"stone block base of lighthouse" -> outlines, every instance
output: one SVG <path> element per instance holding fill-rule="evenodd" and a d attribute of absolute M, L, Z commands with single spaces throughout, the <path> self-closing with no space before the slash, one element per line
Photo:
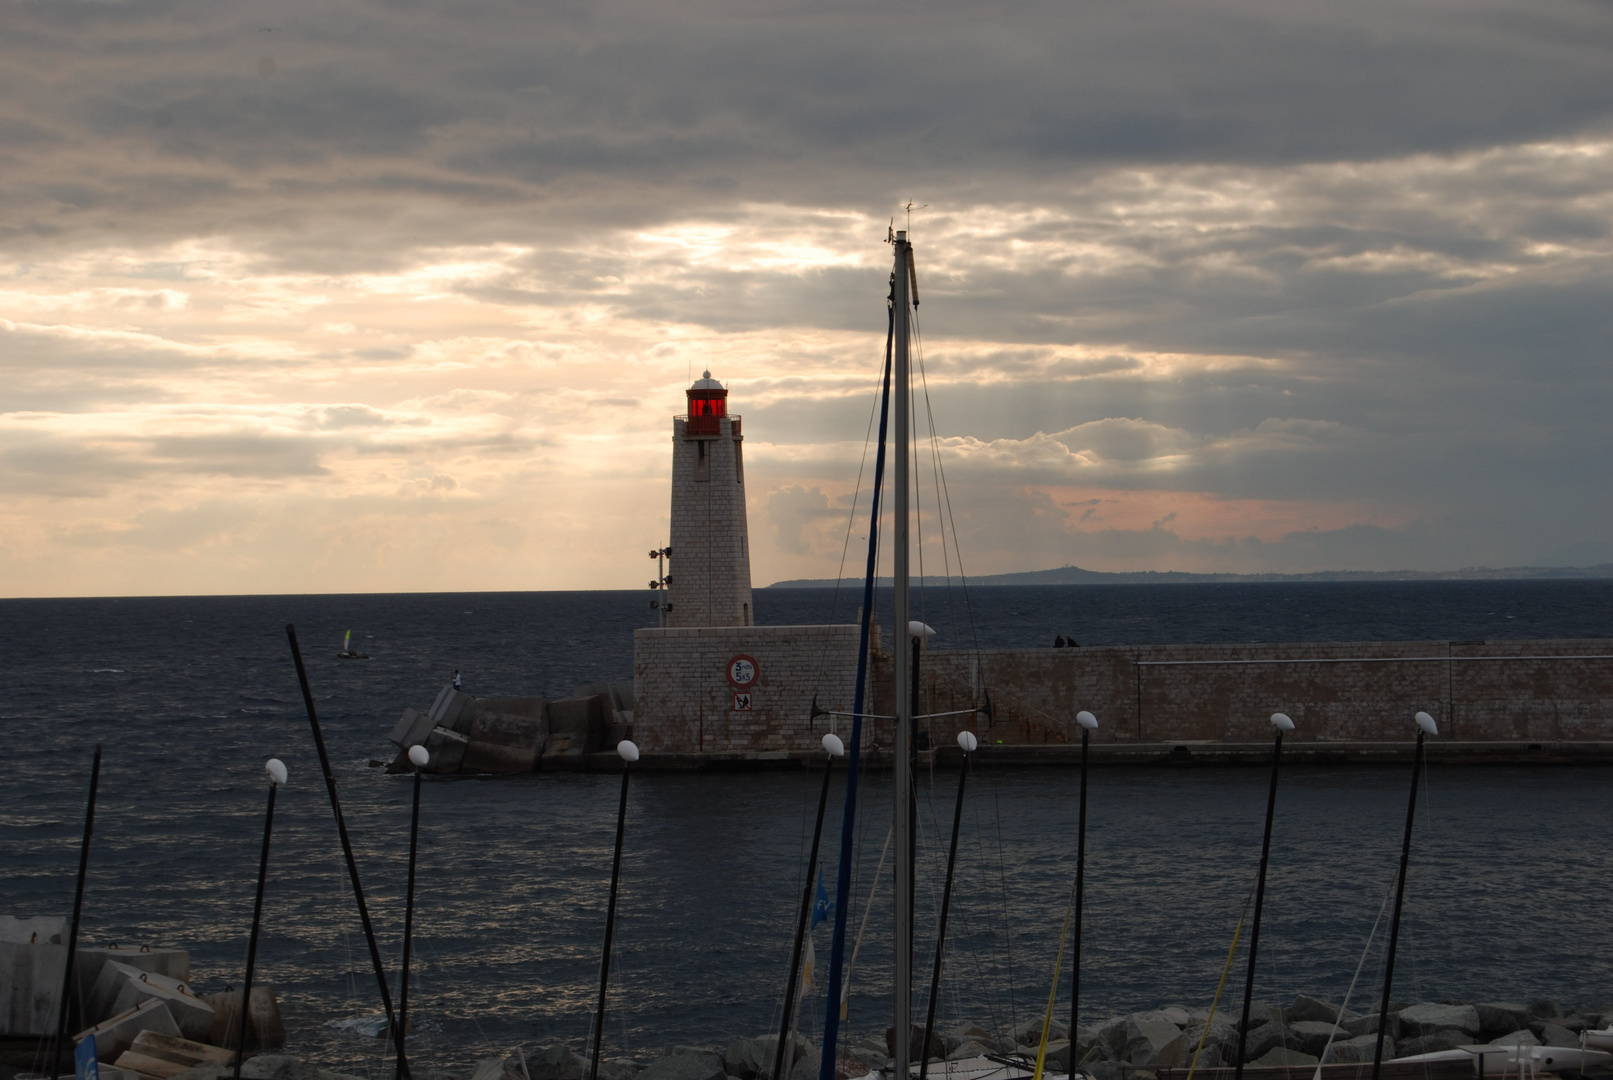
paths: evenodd
<path fill-rule="evenodd" d="M 844 736 L 850 727 L 849 717 L 812 716 L 813 700 L 826 712 L 850 712 L 854 695 L 860 628 L 854 624 L 831 625 L 647 628 L 634 633 L 635 741 L 647 755 L 730 755 L 751 760 L 771 755 L 781 758 L 821 752 L 821 735 L 834 730 Z"/>

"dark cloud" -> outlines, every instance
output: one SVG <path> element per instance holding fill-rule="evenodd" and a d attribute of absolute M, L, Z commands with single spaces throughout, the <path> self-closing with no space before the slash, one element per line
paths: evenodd
<path fill-rule="evenodd" d="M 781 553 L 818 559 L 865 433 L 883 335 L 885 269 L 868 261 L 897 205 L 915 200 L 926 386 L 957 482 L 983 507 L 970 538 L 1005 568 L 1119 557 L 1254 569 L 1504 561 L 1599 551 L 1613 531 L 1600 473 L 1613 397 L 1613 203 L 1606 173 L 1613 130 L 1612 21 L 1601 4 L 1496 0 L 1476 4 L 1223 0 L 827 5 L 624 2 L 547 4 L 277 0 L 250 8 L 190 0 L 131 4 L 13 3 L 0 44 L 0 350 L 0 455 L 11 490 L 92 497 L 137 477 L 184 476 L 285 484 L 329 480 L 338 457 L 434 456 L 384 484 L 413 498 L 459 499 L 466 457 L 546 471 L 561 428 L 504 420 L 499 402 L 464 405 L 489 423 L 433 428 L 431 409 L 399 401 L 512 379 L 588 383 L 563 408 L 589 410 L 605 444 L 604 410 L 656 410 L 665 368 L 721 359 L 752 444 L 746 464 L 772 491 L 757 511 Z M 1185 518 L 1142 530 L 1084 525 L 1054 490 L 1080 486 L 1230 499 L 1352 501 L 1362 522 L 1269 538 L 1190 539 Z M 162 405 L 231 400 L 190 430 L 150 434 Z M 409 321 L 424 296 L 471 313 L 450 333 Z M 328 298 L 341 331 L 307 333 Z M 147 413 L 122 433 L 96 413 Z M 725 238 L 710 242 L 676 232 L 691 222 Z M 425 263 L 444 267 L 425 285 L 406 278 Z M 399 275 L 372 288 L 344 275 Z M 791 244 L 830 252 L 792 260 Z"/>

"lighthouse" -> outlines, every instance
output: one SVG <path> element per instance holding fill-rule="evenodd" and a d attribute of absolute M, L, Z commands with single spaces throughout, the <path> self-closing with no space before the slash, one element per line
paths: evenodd
<path fill-rule="evenodd" d="M 671 569 L 664 596 L 668 627 L 753 626 L 752 601 L 740 416 L 727 414 L 728 391 L 707 371 L 687 389 L 687 414 L 673 419 L 673 458 L 670 525 Z"/>
<path fill-rule="evenodd" d="M 860 624 L 756 626 L 753 611 L 740 417 L 728 414 L 728 390 L 707 371 L 686 390 L 687 414 L 673 418 L 670 544 L 651 553 L 671 558 L 666 577 L 653 583 L 665 623 L 634 630 L 634 702 L 629 736 L 651 760 L 667 754 L 687 763 L 701 758 L 743 760 L 762 755 L 774 761 L 780 753 L 819 758 L 828 712 L 849 710 L 859 670 Z"/>

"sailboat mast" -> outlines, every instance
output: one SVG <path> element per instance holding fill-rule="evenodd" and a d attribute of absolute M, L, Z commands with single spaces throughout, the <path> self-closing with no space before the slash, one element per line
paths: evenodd
<path fill-rule="evenodd" d="M 910 657 L 906 639 L 910 618 L 909 586 L 910 438 L 909 278 L 912 254 L 905 230 L 895 233 L 894 423 L 894 564 L 893 569 L 894 739 L 892 748 L 895 783 L 893 814 L 896 855 L 894 862 L 894 1013 L 893 1078 L 908 1080 L 911 1036 L 912 943 L 911 904 L 914 892 L 912 852 L 914 848 L 913 823 L 910 814 L 911 791 L 910 756 L 912 720 L 908 688 Z"/>

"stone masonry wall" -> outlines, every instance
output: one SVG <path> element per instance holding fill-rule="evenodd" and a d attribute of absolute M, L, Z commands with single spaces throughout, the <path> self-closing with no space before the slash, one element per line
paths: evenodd
<path fill-rule="evenodd" d="M 811 706 L 815 694 L 823 710 L 851 710 L 860 630 L 857 625 L 643 628 L 634 633 L 634 740 L 644 752 L 655 754 L 719 754 L 817 750 L 826 731 L 848 732 L 850 720 L 825 717 L 812 721 Z M 757 679 L 748 689 L 751 711 L 736 711 L 736 690 L 727 677 L 731 659 L 744 655 L 756 663 Z"/>
<path fill-rule="evenodd" d="M 672 551 L 669 568 L 671 582 L 662 599 L 670 605 L 668 627 L 745 626 L 753 622 L 745 493 L 741 454 L 742 439 L 733 429 L 739 417 L 722 417 L 719 436 L 689 438 L 685 419 L 674 418 L 670 540 Z"/>
<path fill-rule="evenodd" d="M 1270 737 L 1269 714 L 1285 711 L 1297 724 L 1290 740 L 1406 741 L 1413 737 L 1413 713 L 1426 710 L 1439 722 L 1442 739 L 1478 741 L 1613 740 L 1613 640 L 1549 640 L 1545 641 L 1449 642 L 1444 641 L 1168 646 L 930 652 L 922 660 L 920 713 L 970 707 L 984 684 L 993 699 L 996 720 L 989 731 L 971 715 L 931 724 L 931 738 L 945 745 L 963 725 L 994 741 L 1025 743 L 1075 741 L 1074 713 L 1087 708 L 1099 718 L 1098 742 L 1260 741 Z M 880 655 L 874 664 L 875 712 L 890 712 L 890 659 Z M 875 740 L 889 743 L 888 725 L 875 725 Z"/>

